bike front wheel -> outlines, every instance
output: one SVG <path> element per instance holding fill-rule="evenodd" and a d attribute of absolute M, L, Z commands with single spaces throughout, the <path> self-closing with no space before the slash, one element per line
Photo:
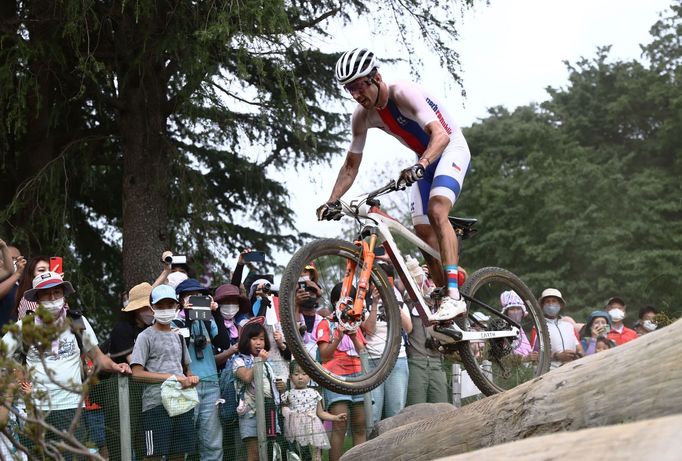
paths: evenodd
<path fill-rule="evenodd" d="M 393 288 L 383 270 L 375 263 L 372 268 L 370 282 L 376 289 L 379 300 L 373 299 L 365 303 L 365 315 L 367 319 L 362 325 L 360 334 L 367 344 L 366 351 L 348 351 L 349 341 L 340 344 L 334 354 L 334 358 L 322 364 L 316 341 L 324 333 L 313 327 L 311 332 L 302 314 L 314 312 L 310 306 L 297 301 L 298 282 L 306 267 L 314 266 L 322 296 L 316 299 L 318 310 L 327 307 L 332 314 L 335 308 L 330 299 L 333 288 L 349 276 L 353 286 L 357 288 L 363 262 L 360 247 L 339 239 L 324 239 L 309 243 L 296 252 L 284 271 L 280 285 L 280 318 L 287 344 L 297 362 L 316 383 L 331 391 L 348 395 L 365 393 L 379 386 L 390 374 L 396 362 L 401 345 L 401 316 Z M 319 327 L 322 322 L 329 322 L 330 329 L 339 333 L 338 323 L 332 318 L 322 320 L 316 316 L 314 324 Z M 370 315 L 371 309 L 376 309 L 376 323 Z M 348 272 L 350 260 L 354 269 Z M 313 315 L 307 315 L 309 324 Z M 361 372 L 356 368 L 360 362 Z"/>
<path fill-rule="evenodd" d="M 497 314 L 502 313 L 501 294 L 512 289 L 524 304 L 517 309 L 523 312 L 523 316 L 519 323 L 521 329 L 518 337 L 499 338 L 459 343 L 459 355 L 472 381 L 483 394 L 490 395 L 512 388 L 524 382 L 535 378 L 548 371 L 550 363 L 550 346 L 548 330 L 544 317 L 536 299 L 529 288 L 515 275 L 507 270 L 495 267 L 487 267 L 477 271 L 468 278 L 461 291 L 467 302 L 468 318 L 456 321 L 461 329 L 470 331 L 479 330 L 497 331 L 511 329 L 510 322 Z"/>

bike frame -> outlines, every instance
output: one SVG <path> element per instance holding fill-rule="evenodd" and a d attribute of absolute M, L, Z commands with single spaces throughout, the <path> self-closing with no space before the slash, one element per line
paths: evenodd
<path fill-rule="evenodd" d="M 392 232 L 399 234 L 412 244 L 431 256 L 440 261 L 440 253 L 433 248 L 396 220 L 383 211 L 377 206 L 372 206 L 354 199 L 348 206 L 343 205 L 343 212 L 348 216 L 370 220 L 374 224 L 366 224 L 360 235 L 364 235 L 366 230 L 370 231 L 370 240 L 369 244 L 363 240 L 359 240 L 354 243 L 362 248 L 363 258 L 363 266 L 358 283 L 357 295 L 353 308 L 354 313 L 361 313 L 365 297 L 374 257 L 373 251 L 377 238 L 377 233 L 382 239 L 382 244 L 410 296 L 416 303 L 416 307 L 423 324 L 431 329 L 433 323 L 428 314 L 428 307 L 420 291 L 408 270 L 404 259 L 395 241 Z M 451 326 L 462 333 L 461 341 L 472 341 L 495 338 L 514 337 L 519 336 L 519 329 L 513 325 L 510 330 L 490 331 L 462 331 L 454 322 Z M 348 296 L 356 266 L 354 262 L 348 261 L 341 297 Z"/>

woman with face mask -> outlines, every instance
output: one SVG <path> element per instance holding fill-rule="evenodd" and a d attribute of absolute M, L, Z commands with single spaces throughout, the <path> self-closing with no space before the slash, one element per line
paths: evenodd
<path fill-rule="evenodd" d="M 560 291 L 554 288 L 547 288 L 542 293 L 539 302 L 543 310 L 549 333 L 550 339 L 552 361 L 550 366 L 552 369 L 560 366 L 565 363 L 575 360 L 583 356 L 583 352 L 582 347 L 579 342 L 572 324 L 561 319 L 559 314 L 561 310 L 565 308 L 565 302 Z"/>
<path fill-rule="evenodd" d="M 247 312 L 250 304 L 247 298 L 242 295 L 238 287 L 232 284 L 223 284 L 216 289 L 214 299 L 218 304 L 219 308 L 212 313 L 215 321 L 218 327 L 218 335 L 213 342 L 216 354 L 215 357 L 219 369 L 222 369 L 232 356 L 237 353 L 237 346 L 239 338 L 239 332 L 236 319 L 238 314 Z"/>
<path fill-rule="evenodd" d="M 523 301 L 517 293 L 511 290 L 501 293 L 500 297 L 500 301 L 502 308 L 502 313 L 506 315 L 521 326 L 521 330 L 517 345 L 513 352 L 516 355 L 523 357 L 529 357 L 532 351 L 531 346 L 525 331 L 524 330 L 523 320 L 527 313 L 526 307 Z"/>
<path fill-rule="evenodd" d="M 153 287 L 147 282 L 144 282 L 133 287 L 129 292 L 127 298 L 122 309 L 119 321 L 114 326 L 109 341 L 109 353 L 112 359 L 118 363 L 129 362 L 136 339 L 140 332 L 149 326 L 154 323 L 154 315 L 150 305 L 150 295 Z"/>

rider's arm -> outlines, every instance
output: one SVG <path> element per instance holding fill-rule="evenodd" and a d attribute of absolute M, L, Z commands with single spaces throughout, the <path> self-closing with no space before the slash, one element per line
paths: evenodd
<path fill-rule="evenodd" d="M 368 126 L 367 128 L 366 111 L 359 105 L 351 117 L 351 125 L 352 137 L 350 146 L 344 163 L 339 173 L 328 202 L 334 202 L 343 196 L 352 185 L 357 175 L 362 158 L 362 154 L 366 140 Z"/>
<path fill-rule="evenodd" d="M 426 168 L 437 160 L 441 155 L 449 143 L 450 142 L 450 138 L 439 121 L 431 121 L 424 128 L 430 137 L 429 143 L 426 150 L 419 159 L 419 163 Z"/>
<path fill-rule="evenodd" d="M 439 120 L 434 111 L 427 102 L 425 96 L 419 86 L 415 84 L 403 84 L 394 86 L 394 98 L 397 104 L 406 108 L 415 115 L 416 120 L 430 137 L 429 143 L 424 153 L 420 156 L 419 161 L 425 168 L 437 160 L 450 142 L 450 138 L 448 133 Z"/>
<path fill-rule="evenodd" d="M 328 202 L 334 202 L 344 195 L 352 185 L 357 175 L 362 158 L 362 154 L 355 153 L 349 151 L 343 166 L 340 170 L 337 179 L 330 196 Z"/>

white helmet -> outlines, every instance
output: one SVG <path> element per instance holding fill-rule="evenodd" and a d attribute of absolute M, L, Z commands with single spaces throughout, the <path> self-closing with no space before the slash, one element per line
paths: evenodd
<path fill-rule="evenodd" d="M 350 51 L 345 52 L 339 59 L 336 64 L 335 71 L 335 76 L 338 82 L 343 85 L 358 78 L 369 75 L 373 69 L 377 67 L 375 56 L 373 52 L 364 48 L 357 48 Z"/>

